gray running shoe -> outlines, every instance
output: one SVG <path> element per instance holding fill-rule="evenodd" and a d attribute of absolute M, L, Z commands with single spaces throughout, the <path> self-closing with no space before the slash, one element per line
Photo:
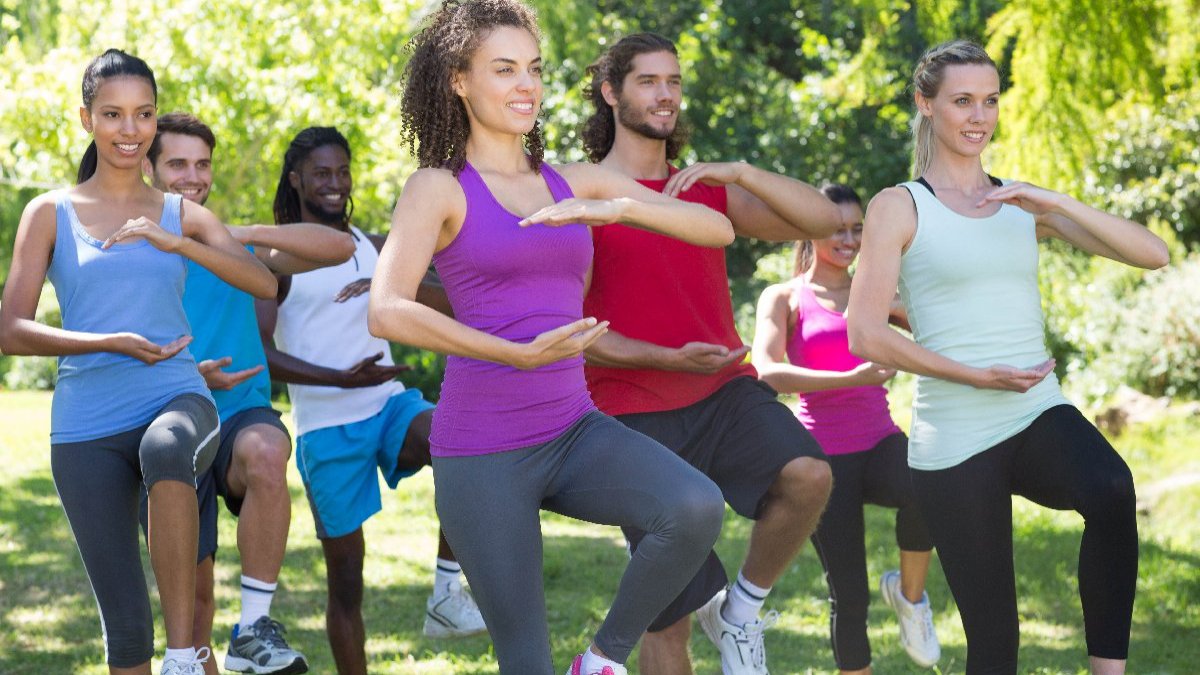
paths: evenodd
<path fill-rule="evenodd" d="M 281 623 L 264 615 L 254 622 L 248 629 L 235 625 L 233 629 L 229 648 L 224 663 L 225 670 L 247 673 L 282 675 L 296 675 L 309 671 L 305 657 L 299 652 L 290 648 L 283 636 L 285 629 Z"/>

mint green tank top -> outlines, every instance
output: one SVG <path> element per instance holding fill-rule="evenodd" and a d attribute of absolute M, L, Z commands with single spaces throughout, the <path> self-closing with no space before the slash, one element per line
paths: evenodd
<path fill-rule="evenodd" d="M 901 261 L 899 288 L 917 344 L 966 365 L 977 367 L 1004 364 L 1020 368 L 1031 367 L 1048 359 L 1038 283 L 1038 248 L 1034 217 L 1016 206 L 1004 205 L 991 217 L 974 218 L 955 213 L 918 181 L 901 184 L 911 193 L 917 210 L 917 230 Z M 953 467 L 1025 429 L 1046 409 L 1068 402 L 1062 394 L 1056 376 L 1052 373 L 1025 393 L 977 388 L 932 377 L 918 377 L 910 431 L 909 466 L 923 470 L 938 470 Z"/>

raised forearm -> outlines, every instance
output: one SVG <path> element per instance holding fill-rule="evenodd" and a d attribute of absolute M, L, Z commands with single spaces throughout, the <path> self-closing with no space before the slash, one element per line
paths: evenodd
<path fill-rule="evenodd" d="M 350 234 L 331 227 L 309 223 L 297 223 L 283 226 L 255 225 L 245 228 L 247 232 L 243 239 L 254 246 L 267 248 L 314 263 L 325 265 L 339 264 L 346 261 L 354 254 L 355 248 L 353 238 Z"/>
<path fill-rule="evenodd" d="M 277 282 L 275 277 L 266 267 L 247 251 L 239 247 L 234 251 L 227 251 L 185 236 L 176 252 L 199 264 L 227 283 L 256 297 L 265 299 L 274 297 L 277 290 Z"/>
<path fill-rule="evenodd" d="M 703 205 L 678 201 L 648 202 L 621 197 L 622 207 L 621 223 L 660 233 L 696 245 L 708 247 L 722 247 L 732 243 L 734 236 L 731 223 L 724 215 Z"/>
<path fill-rule="evenodd" d="M 758 199 L 795 230 L 790 239 L 819 239 L 831 236 L 842 224 L 837 207 L 814 187 L 799 180 L 746 164 L 736 184 Z"/>
<path fill-rule="evenodd" d="M 1128 264 L 1147 269 L 1158 269 L 1168 264 L 1170 257 L 1169 250 L 1164 241 L 1140 224 L 1099 210 L 1064 195 L 1056 210 L 1059 216 L 1067 218 L 1076 223 L 1114 252 Z"/>
<path fill-rule="evenodd" d="M 271 379 L 293 384 L 339 387 L 344 385 L 344 371 L 342 370 L 317 365 L 281 351 L 269 344 L 263 344 Z"/>

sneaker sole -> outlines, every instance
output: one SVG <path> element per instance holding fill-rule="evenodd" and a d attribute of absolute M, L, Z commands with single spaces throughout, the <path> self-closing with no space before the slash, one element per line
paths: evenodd
<path fill-rule="evenodd" d="M 479 635 L 487 632 L 486 626 L 476 629 L 460 629 L 447 626 L 430 618 L 427 618 L 423 627 L 423 635 L 427 638 L 437 639 L 456 638 L 461 638 Z"/>
<path fill-rule="evenodd" d="M 256 675 L 299 675 L 308 672 L 308 666 L 304 658 L 298 657 L 289 665 L 272 667 L 259 665 L 250 660 L 227 654 L 224 664 L 224 670 L 245 673 L 252 673 Z"/>
<path fill-rule="evenodd" d="M 937 658 L 932 660 L 915 655 L 909 650 L 907 645 L 903 644 L 901 645 L 905 652 L 914 663 L 920 667 L 928 669 L 934 667 L 940 660 L 940 650 Z M 887 590 L 886 580 L 889 576 L 888 574 L 881 578 L 880 587 L 881 595 L 886 605 L 895 612 L 896 610 L 891 595 Z"/>

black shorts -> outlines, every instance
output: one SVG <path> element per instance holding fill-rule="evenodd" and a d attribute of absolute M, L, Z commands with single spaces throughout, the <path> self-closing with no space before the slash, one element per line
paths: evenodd
<path fill-rule="evenodd" d="M 214 557 L 218 548 L 218 517 L 217 496 L 223 497 L 227 508 L 234 516 L 239 516 L 244 497 L 230 495 L 227 480 L 228 471 L 232 461 L 234 443 L 241 431 L 252 425 L 265 424 L 279 429 L 290 438 L 290 434 L 280 419 L 281 413 L 269 407 L 255 407 L 238 412 L 221 424 L 220 440 L 217 452 L 210 468 L 196 478 L 199 513 L 199 533 L 197 555 L 198 563 L 209 557 Z M 144 533 L 147 526 L 147 495 L 143 486 L 141 497 L 140 519 Z"/>
<path fill-rule="evenodd" d="M 786 464 L 801 457 L 827 459 L 819 445 L 788 408 L 777 400 L 777 392 L 764 382 L 742 375 L 730 381 L 705 399 L 684 408 L 669 411 L 621 415 L 616 418 L 627 426 L 663 444 L 715 482 L 722 492 L 725 500 L 736 513 L 750 519 L 758 519 L 768 490 Z M 651 631 L 663 630 L 695 611 L 728 584 L 728 578 L 720 560 L 713 551 L 698 573 L 675 601 L 665 609 L 650 626 Z M 626 531 L 631 551 L 635 548 L 643 533 Z"/>

